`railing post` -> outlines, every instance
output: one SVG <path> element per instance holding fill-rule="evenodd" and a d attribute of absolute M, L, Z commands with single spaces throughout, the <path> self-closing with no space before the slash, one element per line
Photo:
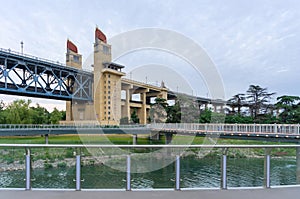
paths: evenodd
<path fill-rule="evenodd" d="M 48 144 L 49 142 L 49 134 L 45 134 L 45 144 Z"/>
<path fill-rule="evenodd" d="M 265 154 L 264 169 L 264 187 L 266 188 L 270 188 L 270 162 L 271 158 L 270 154 L 271 150 L 269 149 L 265 149 Z"/>
<path fill-rule="evenodd" d="M 175 164 L 176 171 L 176 175 L 175 186 L 175 190 L 179 191 L 180 189 L 180 156 L 178 155 L 176 155 L 176 166 Z"/>
<path fill-rule="evenodd" d="M 31 156 L 30 158 L 31 154 L 29 153 L 31 153 L 29 148 L 24 149 L 26 150 L 25 168 L 26 170 L 26 178 L 25 180 L 26 184 L 25 189 L 27 190 L 31 190 Z"/>
<path fill-rule="evenodd" d="M 227 189 L 227 153 L 228 149 L 226 148 L 224 149 L 223 150 L 223 151 L 221 163 L 221 189 Z"/>
<path fill-rule="evenodd" d="M 76 191 L 80 191 L 81 189 L 81 157 L 79 152 L 79 156 L 77 153 L 76 158 Z"/>
<path fill-rule="evenodd" d="M 127 155 L 127 169 L 126 184 L 126 191 L 131 191 L 131 159 L 130 155 Z"/>

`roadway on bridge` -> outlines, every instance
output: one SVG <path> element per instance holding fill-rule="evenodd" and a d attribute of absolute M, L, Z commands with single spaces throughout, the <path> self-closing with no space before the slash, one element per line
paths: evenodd
<path fill-rule="evenodd" d="M 189 199 L 201 199 L 199 198 L 208 199 L 263 199 L 294 199 L 299 197 L 300 193 L 300 187 L 290 187 L 288 188 L 282 188 L 260 189 L 245 189 L 223 190 L 196 190 L 174 191 L 173 190 L 167 191 L 100 191 L 53 191 L 49 190 L 41 191 L 33 190 L 35 191 L 7 190 L 0 190 L 0 199 L 41 199 L 39 198 L 48 199 L 91 199 L 98 199 L 96 198 L 107 199 L 117 198 L 124 199 L 152 199 L 156 198 L 171 199 L 180 199 L 184 198 Z"/>

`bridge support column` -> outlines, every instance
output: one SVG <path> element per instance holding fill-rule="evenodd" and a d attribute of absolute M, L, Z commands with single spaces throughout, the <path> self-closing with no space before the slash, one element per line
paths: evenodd
<path fill-rule="evenodd" d="M 133 145 L 136 145 L 137 143 L 137 136 L 138 138 L 137 134 L 133 134 L 132 137 L 133 141 Z"/>
<path fill-rule="evenodd" d="M 25 148 L 26 152 L 25 168 L 26 170 L 26 178 L 25 180 L 26 184 L 25 189 L 27 190 L 31 190 L 31 166 L 30 149 L 27 148 L 26 150 Z"/>
<path fill-rule="evenodd" d="M 141 97 L 142 105 L 141 110 L 140 123 L 143 124 L 147 124 L 147 117 L 146 102 L 146 92 L 142 93 L 141 92 Z"/>
<path fill-rule="evenodd" d="M 296 150 L 296 157 L 297 161 L 296 159 L 297 163 L 297 177 L 296 175 L 297 179 L 297 184 L 300 184 L 300 147 L 297 147 Z"/>
<path fill-rule="evenodd" d="M 129 88 L 125 90 L 126 92 L 125 107 L 125 112 L 124 116 L 129 118 L 127 119 L 130 120 L 130 115 L 131 117 L 130 110 L 130 105 L 131 95 L 130 90 Z"/>
<path fill-rule="evenodd" d="M 48 144 L 49 142 L 49 134 L 45 134 L 45 144 Z"/>
<path fill-rule="evenodd" d="M 169 133 L 166 133 L 165 136 L 165 144 L 170 144 L 172 141 L 173 134 Z"/>
<path fill-rule="evenodd" d="M 149 140 L 154 140 L 159 141 L 160 140 L 160 136 L 159 132 L 151 132 L 149 138 L 151 139 Z"/>

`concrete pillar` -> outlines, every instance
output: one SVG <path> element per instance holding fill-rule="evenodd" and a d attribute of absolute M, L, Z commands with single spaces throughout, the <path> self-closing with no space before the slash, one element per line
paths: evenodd
<path fill-rule="evenodd" d="M 72 121 L 73 120 L 72 111 L 72 102 L 70 101 L 66 101 L 66 121 Z"/>
<path fill-rule="evenodd" d="M 214 112 L 217 112 L 217 105 L 213 105 Z"/>
<path fill-rule="evenodd" d="M 297 184 L 300 184 L 300 147 L 299 147 L 297 148 L 296 149 L 296 157 L 297 161 L 296 159 L 297 163 L 297 173 L 296 174 Z"/>
<path fill-rule="evenodd" d="M 133 145 L 136 145 L 137 143 L 137 134 L 133 134 L 132 137 L 133 141 Z"/>
<path fill-rule="evenodd" d="M 166 133 L 165 136 L 165 144 L 170 144 L 172 141 L 173 134 L 169 133 Z"/>
<path fill-rule="evenodd" d="M 129 121 L 130 119 L 130 104 L 131 96 L 130 89 L 126 89 L 125 91 L 126 91 L 125 108 L 125 117 L 128 117 Z"/>
<path fill-rule="evenodd" d="M 142 105 L 140 115 L 140 123 L 143 124 L 147 124 L 147 118 L 146 103 L 146 92 L 140 94 L 141 96 Z"/>
<path fill-rule="evenodd" d="M 159 141 L 160 140 L 160 136 L 159 132 L 151 132 L 150 135 L 150 140 L 154 140 Z"/>
<path fill-rule="evenodd" d="M 49 135 L 47 134 L 45 134 L 45 144 L 49 144 Z"/>

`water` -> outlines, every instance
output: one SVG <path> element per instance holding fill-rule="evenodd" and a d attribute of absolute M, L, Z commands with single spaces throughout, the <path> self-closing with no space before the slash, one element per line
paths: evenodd
<path fill-rule="evenodd" d="M 199 159 L 192 157 L 181 158 L 181 188 L 216 188 L 220 187 L 220 158 L 210 157 Z M 263 170 L 264 160 L 261 158 L 244 158 L 232 159 L 228 158 L 228 187 L 262 187 L 263 183 L 264 169 Z M 104 165 L 96 166 L 82 166 L 82 177 L 84 180 L 82 183 L 82 188 L 89 189 L 115 189 L 125 189 L 126 185 L 126 173 L 116 170 Z M 56 188 L 75 189 L 75 166 L 73 167 L 42 169 L 33 169 L 32 174 L 33 179 L 32 184 L 32 188 Z M 174 188 L 175 184 L 175 170 L 174 163 L 164 168 L 152 172 L 144 173 L 134 173 L 131 175 L 132 179 L 132 189 L 163 188 Z M 296 159 L 271 159 L 271 185 L 293 185 L 297 184 L 296 179 Z M 10 171 L 0 172 L 0 188 L 25 188 L 25 170 L 19 171 Z"/>

